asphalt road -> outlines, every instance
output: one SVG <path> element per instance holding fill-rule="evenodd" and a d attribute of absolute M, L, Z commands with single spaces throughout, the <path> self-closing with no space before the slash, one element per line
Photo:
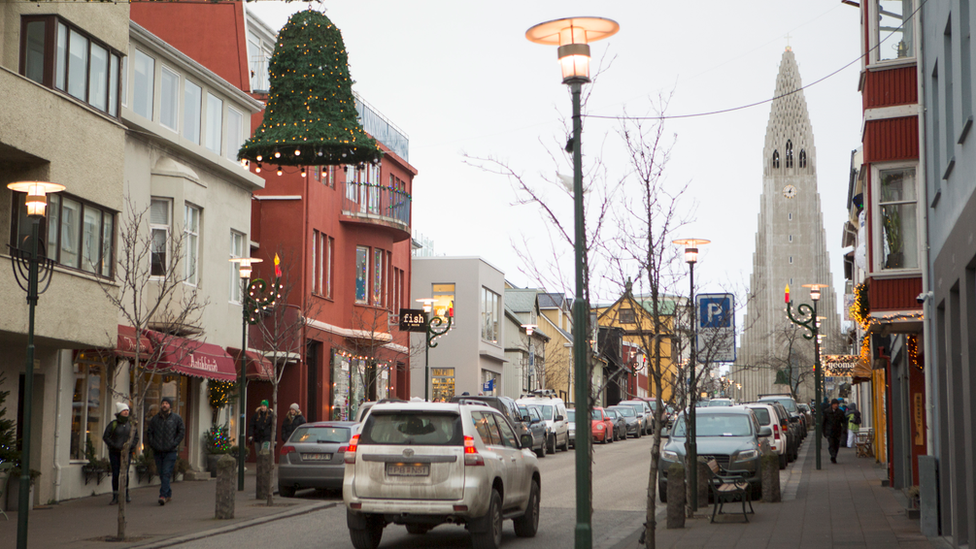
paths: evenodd
<path fill-rule="evenodd" d="M 593 469 L 593 548 L 610 548 L 642 526 L 645 514 L 651 436 L 595 446 Z M 336 502 L 336 506 L 293 518 L 279 520 L 221 535 L 202 539 L 182 546 L 191 549 L 224 549 L 228 547 L 264 547 L 277 549 L 338 548 L 346 549 L 351 547 L 340 494 L 303 491 L 297 497 Z M 559 549 L 573 546 L 576 521 L 575 504 L 575 454 L 572 449 L 539 460 L 542 477 L 542 495 L 539 532 L 535 538 L 516 538 L 511 522 L 506 520 L 502 543 L 505 548 Z M 464 527 L 441 525 L 424 535 L 409 535 L 403 526 L 388 525 L 384 531 L 381 549 L 466 548 L 470 546 L 470 538 Z"/>

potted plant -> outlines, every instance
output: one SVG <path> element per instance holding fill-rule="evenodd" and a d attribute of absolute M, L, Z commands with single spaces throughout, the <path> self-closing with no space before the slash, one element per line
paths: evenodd
<path fill-rule="evenodd" d="M 82 467 L 86 486 L 89 481 L 94 479 L 97 484 L 101 482 L 105 476 L 111 472 L 111 465 L 108 459 L 96 457 L 93 444 L 89 435 L 86 441 L 86 457 L 89 462 Z"/>
<path fill-rule="evenodd" d="M 214 425 L 203 434 L 203 446 L 207 454 L 207 469 L 210 473 L 212 477 L 216 477 L 217 465 L 217 461 L 222 455 L 230 453 L 232 447 L 230 439 L 228 425 Z"/>
<path fill-rule="evenodd" d="M 185 474 L 190 468 L 189 462 L 185 459 L 181 457 L 178 457 L 175 464 L 174 469 L 173 480 L 175 481 L 182 480 Z"/>

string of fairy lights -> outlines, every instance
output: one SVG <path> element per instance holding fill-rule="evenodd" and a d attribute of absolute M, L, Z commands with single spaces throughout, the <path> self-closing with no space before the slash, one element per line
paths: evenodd
<path fill-rule="evenodd" d="M 924 314 L 920 312 L 904 313 L 894 313 L 886 315 L 871 314 L 867 296 L 867 285 L 863 283 L 855 286 L 853 291 L 854 295 L 854 301 L 849 309 L 850 318 L 855 321 L 864 332 L 861 339 L 860 358 L 864 360 L 871 360 L 871 351 L 870 338 L 873 327 L 890 324 L 899 321 L 919 321 L 924 320 Z M 909 334 L 906 338 L 906 347 L 911 365 L 920 370 L 924 369 L 924 364 L 919 361 L 917 335 Z"/>

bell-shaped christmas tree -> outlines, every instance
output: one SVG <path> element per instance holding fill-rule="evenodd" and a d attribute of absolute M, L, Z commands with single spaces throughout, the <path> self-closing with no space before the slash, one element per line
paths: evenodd
<path fill-rule="evenodd" d="M 293 15 L 280 31 L 270 66 L 270 92 L 262 124 L 240 150 L 237 158 L 286 166 L 360 164 L 378 162 L 382 154 L 374 139 L 365 133 L 359 122 L 351 85 L 346 53 L 340 30 L 323 14 L 310 9 Z"/>

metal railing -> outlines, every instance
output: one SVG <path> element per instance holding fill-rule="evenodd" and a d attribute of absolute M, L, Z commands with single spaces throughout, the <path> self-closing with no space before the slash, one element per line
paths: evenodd
<path fill-rule="evenodd" d="M 343 211 L 368 217 L 375 217 L 396 222 L 406 227 L 410 227 L 411 196 L 403 191 L 373 183 L 365 183 L 345 182 L 345 188 L 343 206 Z"/>

